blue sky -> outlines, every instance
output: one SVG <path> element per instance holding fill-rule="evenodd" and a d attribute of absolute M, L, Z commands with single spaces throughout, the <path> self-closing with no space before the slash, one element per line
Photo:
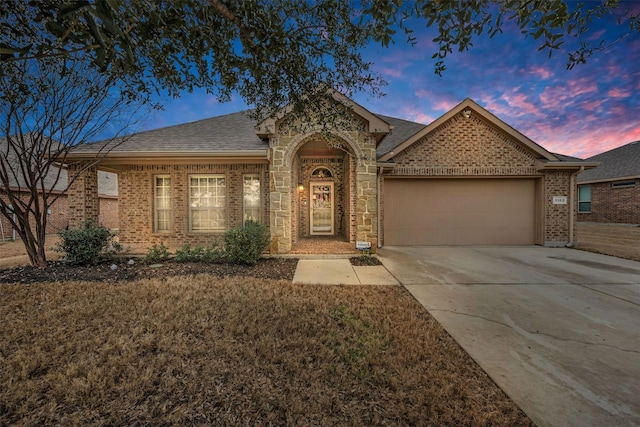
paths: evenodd
<path fill-rule="evenodd" d="M 451 55 L 446 60 L 447 69 L 441 78 L 433 73 L 435 61 L 430 56 L 436 51 L 433 30 L 416 28 L 417 45 L 412 47 L 401 36 L 387 49 L 373 44 L 363 51 L 365 58 L 374 63 L 373 70 L 379 72 L 388 83 L 381 99 L 357 93 L 354 100 L 373 112 L 427 124 L 442 115 L 466 98 L 471 98 L 507 123 L 550 151 L 585 158 L 640 139 L 640 33 L 618 40 L 627 27 L 617 25 L 614 16 L 592 26 L 589 38 L 604 39 L 606 45 L 619 40 L 572 70 L 566 70 L 567 51 L 555 52 L 550 59 L 545 51 L 536 51 L 541 42 L 523 38 L 515 25 L 506 25 L 504 33 L 490 39 L 486 36 L 476 38 L 470 51 Z M 220 104 L 216 98 L 200 90 L 165 102 L 165 110 L 153 114 L 141 125 L 146 130 L 217 116 L 249 108 L 238 95 L 231 102 Z M 640 10 L 640 1 L 622 3 L 624 7 Z"/>

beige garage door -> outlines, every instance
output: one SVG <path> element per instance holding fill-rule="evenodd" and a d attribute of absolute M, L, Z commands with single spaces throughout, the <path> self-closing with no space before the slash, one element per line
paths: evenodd
<path fill-rule="evenodd" d="M 535 189 L 535 181 L 530 179 L 385 179 L 384 184 L 384 245 L 530 245 L 534 243 Z"/>

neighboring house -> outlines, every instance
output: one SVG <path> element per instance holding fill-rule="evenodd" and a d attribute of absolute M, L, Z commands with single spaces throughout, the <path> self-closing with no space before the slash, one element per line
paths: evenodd
<path fill-rule="evenodd" d="M 601 163 L 596 169 L 587 171 L 579 175 L 578 179 L 579 189 L 579 209 L 578 220 L 603 223 L 640 224 L 640 141 L 636 141 L 597 155 L 586 160 Z"/>
<path fill-rule="evenodd" d="M 217 235 L 252 218 L 268 225 L 272 236 L 271 253 L 288 253 L 299 239 L 311 236 L 334 236 L 354 244 L 358 241 L 371 242 L 374 249 L 383 245 L 531 245 L 562 246 L 575 241 L 574 226 L 577 209 L 575 177 L 581 167 L 590 168 L 595 164 L 552 154 L 469 99 L 428 125 L 377 115 L 337 93 L 334 97 L 350 107 L 340 125 L 329 130 L 333 144 L 327 144 L 326 129 L 311 124 L 291 126 L 284 111 L 278 118 L 255 123 L 242 112 L 135 134 L 108 153 L 98 166 L 119 175 L 120 242 L 140 250 L 161 241 L 174 248 L 184 244 L 207 245 Z M 95 173 L 89 173 L 69 190 L 73 226 L 96 215 Z M 101 145 L 91 144 L 80 147 L 72 154 L 75 161 L 93 157 Z"/>
<path fill-rule="evenodd" d="M 100 171 L 98 175 L 98 193 L 100 208 L 99 222 L 110 228 L 117 228 L 118 224 L 117 178 L 116 174 Z M 63 194 L 56 201 L 48 211 L 47 234 L 55 234 L 67 228 L 69 221 L 69 210 L 67 196 Z M 51 168 L 45 179 L 45 187 L 51 189 L 53 195 L 61 193 L 67 188 L 67 181 L 68 177 L 66 168 L 60 171 L 60 177 L 56 180 L 58 168 Z M 0 240 L 8 240 L 14 237 L 13 230 L 9 221 L 4 215 L 0 215 Z M 24 195 L 24 197 L 28 197 L 24 182 L 20 176 L 17 177 L 10 175 L 10 192 Z M 7 140 L 0 137 L 0 151 L 1 155 L 8 153 Z M 0 185 L 0 198 L 8 202 L 8 196 L 4 188 Z M 9 154 L 9 160 L 16 164 L 15 155 Z"/>

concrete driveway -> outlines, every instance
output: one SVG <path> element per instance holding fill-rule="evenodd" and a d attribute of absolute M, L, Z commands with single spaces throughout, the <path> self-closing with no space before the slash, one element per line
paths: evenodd
<path fill-rule="evenodd" d="M 640 425 L 640 263 L 566 248 L 520 247 L 499 248 L 491 247 L 384 247 L 377 252 L 387 268 L 446 329 L 512 399 L 540 426 L 623 426 Z"/>

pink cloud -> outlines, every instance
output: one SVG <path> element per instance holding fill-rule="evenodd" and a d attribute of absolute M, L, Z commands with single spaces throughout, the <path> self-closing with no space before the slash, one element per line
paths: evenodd
<path fill-rule="evenodd" d="M 537 66 L 539 67 L 533 67 L 527 70 L 528 73 L 543 79 L 549 79 L 553 74 L 553 72 L 548 68 Z"/>
<path fill-rule="evenodd" d="M 405 65 L 404 67 L 394 68 L 386 68 L 386 67 L 379 69 L 380 73 L 386 77 L 393 77 L 397 78 L 402 77 L 402 70 L 407 67 Z"/>
<path fill-rule="evenodd" d="M 549 110 L 554 110 L 566 106 L 567 102 L 568 95 L 566 89 L 561 86 L 547 86 L 544 90 L 539 96 L 539 98 L 542 103 L 542 108 Z"/>
<path fill-rule="evenodd" d="M 624 98 L 628 97 L 632 95 L 630 91 L 626 90 L 622 90 L 619 88 L 613 88 L 607 92 L 607 95 L 614 98 Z"/>
<path fill-rule="evenodd" d="M 433 116 L 426 114 L 422 112 L 413 112 L 415 113 L 411 113 L 406 116 L 408 120 L 413 121 L 419 123 L 428 124 L 434 121 L 435 119 Z"/>
<path fill-rule="evenodd" d="M 585 94 L 589 93 L 593 93 L 598 91 L 598 87 L 596 83 L 590 78 L 585 77 L 578 79 L 568 81 L 569 91 L 571 96 L 574 97 Z"/>
<path fill-rule="evenodd" d="M 510 117 L 533 116 L 538 116 L 540 112 L 539 108 L 529 100 L 529 95 L 518 93 L 519 87 L 513 90 L 514 94 L 506 94 L 502 96 L 502 100 L 506 102 L 508 109 L 503 112 Z"/>
<path fill-rule="evenodd" d="M 588 111 L 592 111 L 597 109 L 602 105 L 602 101 L 600 100 L 594 100 L 594 101 L 583 103 L 581 106 L 581 108 Z"/>

